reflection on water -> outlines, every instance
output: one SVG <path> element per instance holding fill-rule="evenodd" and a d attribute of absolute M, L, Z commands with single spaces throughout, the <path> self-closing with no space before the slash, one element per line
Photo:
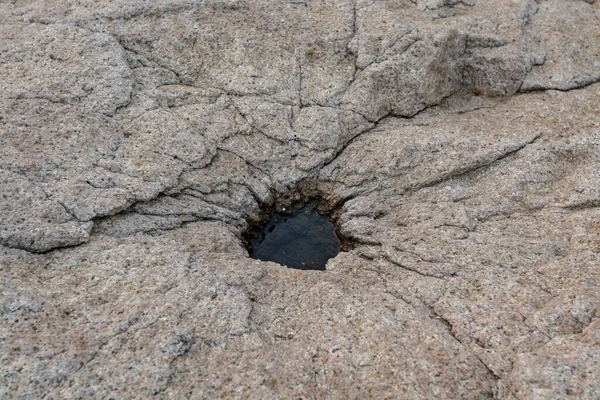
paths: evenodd
<path fill-rule="evenodd" d="M 278 214 L 272 215 L 271 219 L 267 224 L 250 243 L 249 251 L 251 258 L 267 261 L 272 261 L 292 268 L 306 270 L 325 270 L 325 265 L 328 259 L 335 257 L 340 251 L 340 241 L 335 233 L 335 226 L 329 221 L 328 217 L 319 215 L 315 207 L 310 205 L 290 215 Z"/>

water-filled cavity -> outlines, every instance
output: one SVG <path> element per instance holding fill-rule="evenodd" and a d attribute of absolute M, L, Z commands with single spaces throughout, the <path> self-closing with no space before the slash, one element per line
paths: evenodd
<path fill-rule="evenodd" d="M 320 215 L 317 209 L 317 205 L 312 203 L 292 213 L 286 214 L 285 210 L 279 213 L 272 213 L 270 219 L 267 223 L 249 243 L 248 248 L 251 258 L 267 261 L 272 261 L 287 267 L 304 270 L 325 270 L 325 266 L 328 260 L 336 256 L 340 251 L 341 243 L 335 232 L 335 226 L 329 219 L 327 215 Z"/>

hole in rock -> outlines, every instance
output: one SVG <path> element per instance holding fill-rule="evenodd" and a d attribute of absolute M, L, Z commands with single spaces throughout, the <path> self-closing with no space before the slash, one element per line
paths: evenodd
<path fill-rule="evenodd" d="M 325 270 L 325 266 L 328 260 L 334 257 L 340 252 L 341 242 L 336 233 L 336 227 L 327 215 L 319 212 L 319 201 L 314 201 L 288 209 L 271 213 L 270 218 L 266 224 L 248 240 L 248 249 L 250 257 L 265 261 L 271 261 L 291 268 L 305 270 Z"/>

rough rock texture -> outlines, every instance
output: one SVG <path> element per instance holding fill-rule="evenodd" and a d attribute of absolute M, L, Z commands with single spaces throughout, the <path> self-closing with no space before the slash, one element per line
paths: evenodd
<path fill-rule="evenodd" d="M 43 1 L 19 0 L 0 4 L 0 398 L 148 397 L 331 398 L 600 398 L 600 2 L 592 0 L 465 0 L 327 1 L 189 0 Z M 354 246 L 330 261 L 325 272 L 294 270 L 248 258 L 241 236 L 262 217 L 261 207 L 282 207 L 295 200 L 318 195 L 329 201 L 342 233 Z"/>

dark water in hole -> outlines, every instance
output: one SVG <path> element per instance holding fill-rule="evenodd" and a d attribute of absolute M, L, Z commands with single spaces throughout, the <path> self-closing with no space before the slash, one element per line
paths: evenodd
<path fill-rule="evenodd" d="M 249 249 L 250 257 L 265 261 L 272 261 L 291 268 L 306 270 L 325 270 L 325 265 L 329 259 L 334 257 L 339 253 L 341 245 L 339 238 L 335 235 L 335 227 L 325 215 L 319 215 L 315 207 L 309 205 L 290 215 L 278 214 L 272 215 L 271 219 L 263 229 L 258 233 L 258 238 L 252 239 Z"/>

